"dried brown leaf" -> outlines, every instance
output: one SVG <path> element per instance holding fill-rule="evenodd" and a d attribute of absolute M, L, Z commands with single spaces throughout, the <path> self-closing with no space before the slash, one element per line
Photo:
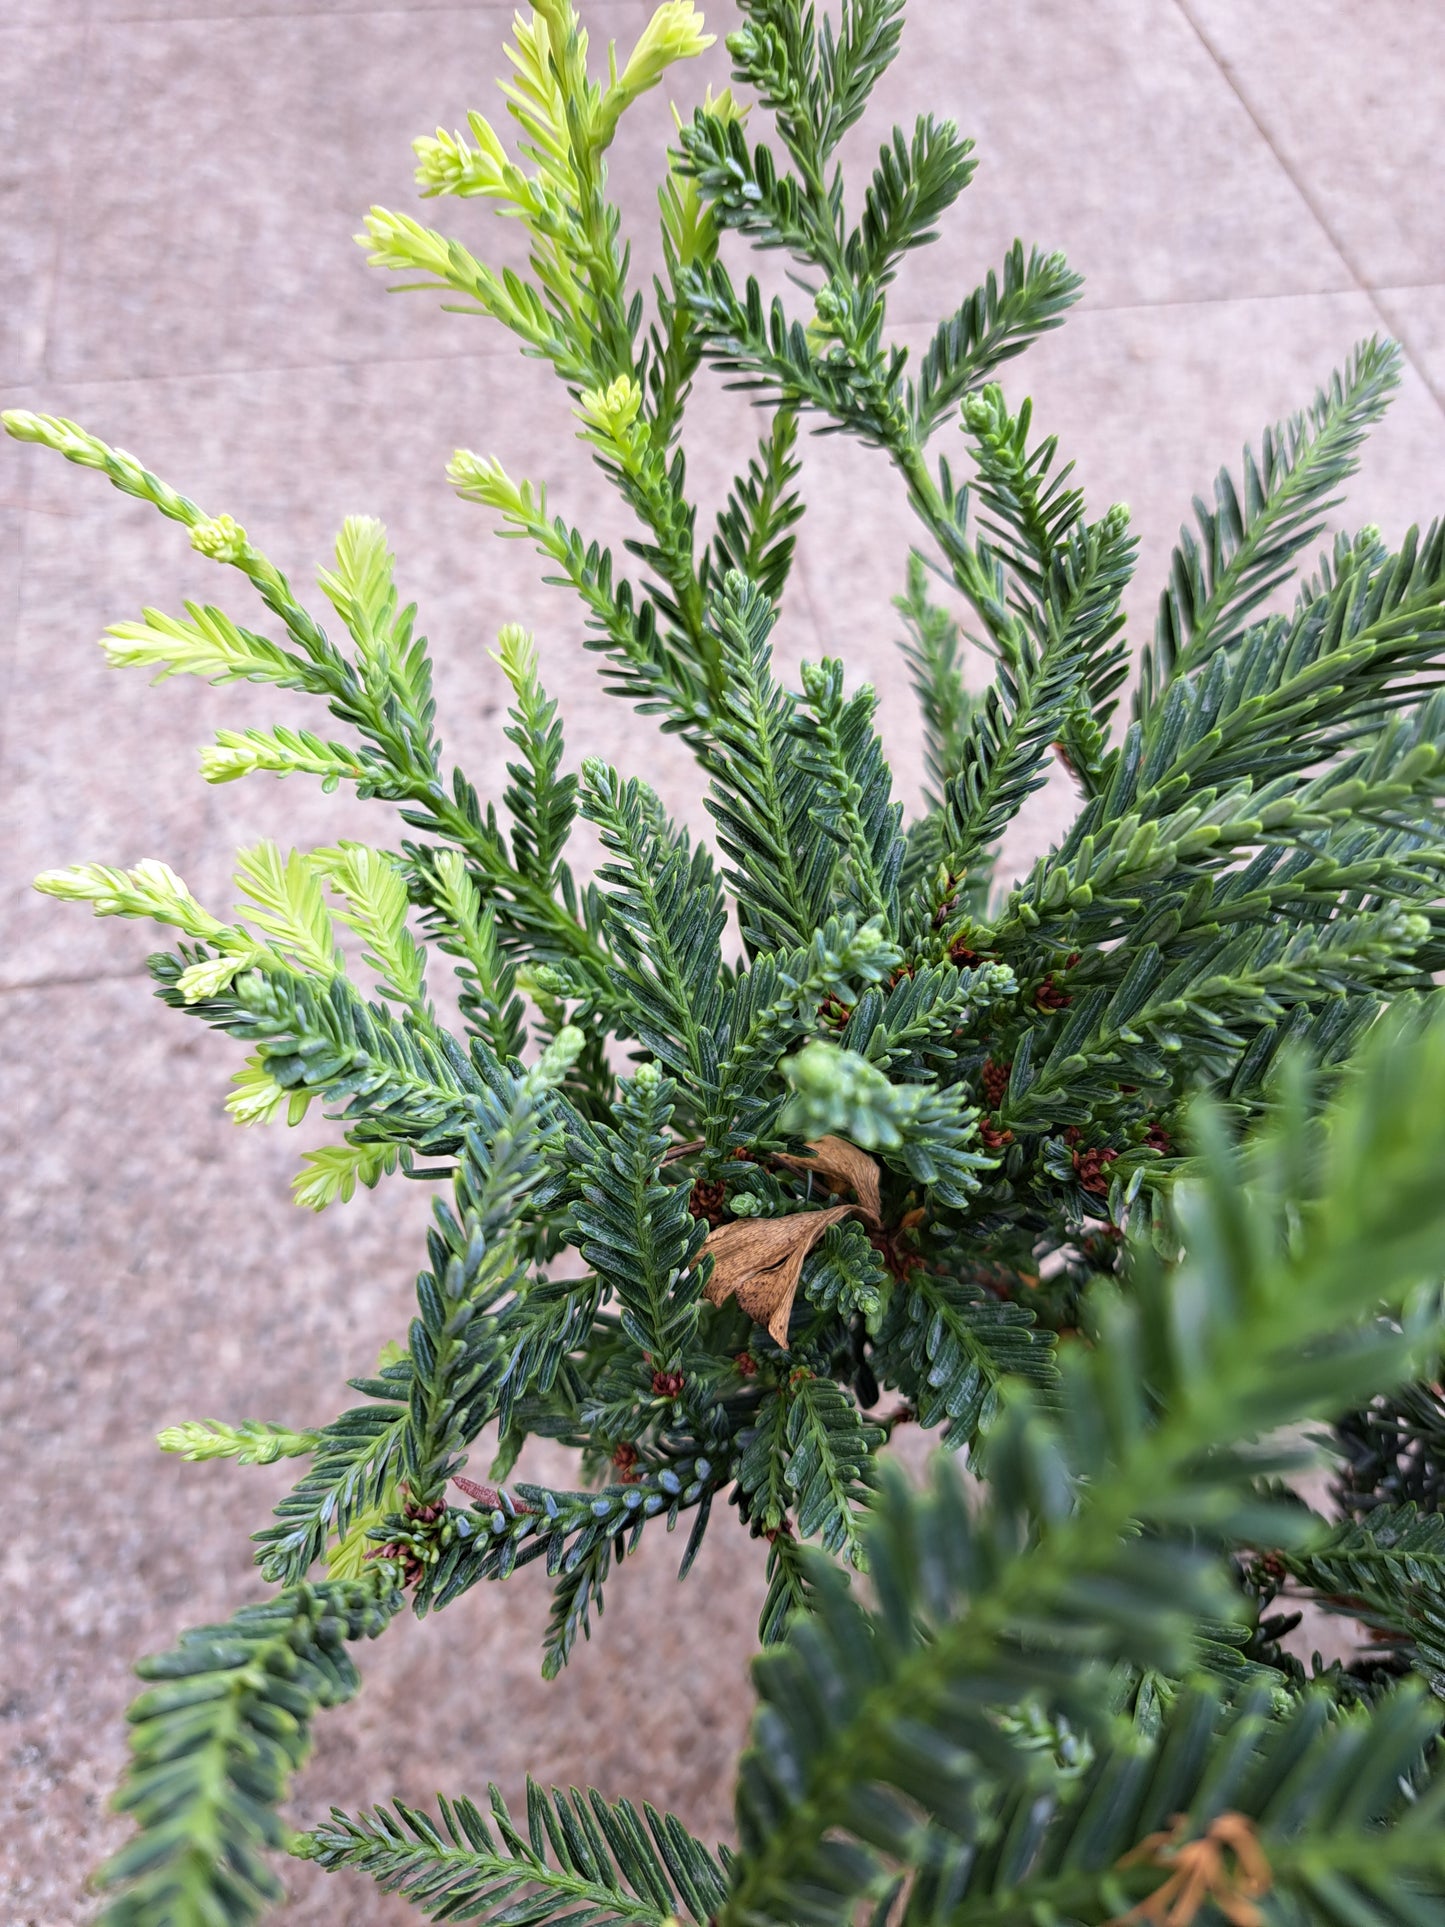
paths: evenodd
<path fill-rule="evenodd" d="M 778 1153 L 774 1160 L 790 1169 L 816 1171 L 833 1192 L 853 1189 L 866 1218 L 875 1225 L 882 1222 L 879 1168 L 876 1162 L 853 1144 L 836 1136 L 825 1136 L 810 1145 L 811 1157 L 799 1157 Z"/>
<path fill-rule="evenodd" d="M 735 1220 L 710 1232 L 701 1250 L 715 1261 L 704 1295 L 717 1306 L 734 1296 L 753 1321 L 765 1327 L 778 1347 L 787 1350 L 789 1320 L 805 1257 L 830 1226 L 851 1214 L 858 1206 L 842 1205 L 815 1212 L 796 1213 L 780 1218 Z"/>

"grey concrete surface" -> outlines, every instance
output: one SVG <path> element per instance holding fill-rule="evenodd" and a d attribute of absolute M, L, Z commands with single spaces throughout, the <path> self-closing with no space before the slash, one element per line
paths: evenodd
<path fill-rule="evenodd" d="M 169 524 L 48 454 L 0 448 L 0 1006 L 5 1068 L 0 1197 L 5 1326 L 0 1395 L 9 1469 L 0 1642 L 0 1921 L 58 1927 L 90 1918 L 82 1875 L 126 1830 L 104 1807 L 121 1765 L 132 1659 L 253 1593 L 245 1535 L 262 1522 L 285 1473 L 179 1466 L 154 1452 L 155 1430 L 186 1415 L 324 1418 L 407 1317 L 427 1197 L 400 1182 L 315 1220 L 289 1205 L 286 1181 L 307 1135 L 234 1131 L 221 1109 L 236 1050 L 151 1001 L 142 969 L 149 933 L 34 896 L 28 880 L 52 864 L 162 856 L 222 904 L 234 846 L 265 834 L 301 844 L 389 831 L 375 808 L 265 782 L 206 791 L 194 755 L 218 726 L 321 719 L 253 689 L 163 685 L 107 670 L 94 643 L 108 622 L 197 595 L 242 602 Z M 492 107 L 509 6 L 265 0 L 10 0 L 0 11 L 0 398 L 81 419 L 213 509 L 234 513 L 298 580 L 308 581 L 344 513 L 380 514 L 434 647 L 444 737 L 487 794 L 500 788 L 504 687 L 486 652 L 503 620 L 534 626 L 576 756 L 597 751 L 654 781 L 680 816 L 702 827 L 699 785 L 685 753 L 599 694 L 576 608 L 444 483 L 443 465 L 462 442 L 541 482 L 589 534 L 627 531 L 574 440 L 565 397 L 494 328 L 387 289 L 348 239 L 372 199 L 411 209 L 409 137 Z M 1143 634 L 1188 499 L 1268 421 L 1302 404 L 1359 336 L 1388 329 L 1405 343 L 1404 385 L 1342 513 L 1392 534 L 1445 508 L 1445 12 L 1436 1 L 1046 0 L 914 0 L 902 55 L 852 153 L 864 157 L 894 115 L 941 109 L 979 139 L 980 174 L 937 245 L 910 260 L 894 303 L 900 339 L 916 347 L 1015 236 L 1066 249 L 1089 283 L 1077 317 L 1006 375 L 1073 455 L 1093 503 L 1130 502 L 1144 547 L 1130 613 Z M 401 1627 L 366 1655 L 362 1699 L 325 1720 L 291 1812 L 542 1777 L 650 1797 L 709 1833 L 727 1830 L 730 1766 L 744 1731 L 761 1561 L 721 1517 L 695 1580 L 678 1590 L 667 1544 L 619 1575 L 599 1634 L 552 1687 L 536 1676 L 545 1589 L 524 1580 L 468 1598 L 439 1621 Z M 778 643 L 785 664 L 828 649 L 876 685 L 905 792 L 915 793 L 917 737 L 889 608 L 913 531 L 882 460 L 832 439 L 807 447 L 808 524 Z M 705 380 L 686 442 L 707 514 L 754 429 L 745 401 Z M 657 96 L 624 128 L 613 170 L 643 258 L 668 116 Z M 363 1885 L 295 1869 L 282 1919 L 297 1927 L 411 1918 Z M 475 204 L 450 203 L 438 217 L 488 258 L 515 258 L 517 239 Z M 649 11 L 640 0 L 583 0 L 595 41 L 632 38 Z M 1068 799 L 1050 791 L 1018 828 L 1009 855 L 1021 865 L 1054 837 Z M 726 76 L 722 47 L 674 80 L 683 103 Z"/>

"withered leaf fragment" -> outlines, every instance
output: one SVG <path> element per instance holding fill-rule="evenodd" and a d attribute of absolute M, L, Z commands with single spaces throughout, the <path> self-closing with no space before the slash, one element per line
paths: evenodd
<path fill-rule="evenodd" d="M 879 1168 L 874 1160 L 854 1145 L 840 1137 L 829 1135 L 820 1138 L 809 1146 L 812 1156 L 800 1157 L 779 1153 L 775 1155 L 774 1161 L 790 1169 L 817 1172 L 829 1189 L 836 1192 L 851 1189 L 857 1197 L 864 1216 L 874 1225 L 882 1221 Z"/>
<path fill-rule="evenodd" d="M 733 1296 L 756 1323 L 763 1325 L 779 1348 L 787 1349 L 789 1319 L 805 1256 L 830 1227 L 860 1208 L 850 1204 L 769 1219 L 738 1219 L 710 1232 L 701 1250 L 715 1261 L 704 1295 L 715 1305 L 721 1305 Z"/>

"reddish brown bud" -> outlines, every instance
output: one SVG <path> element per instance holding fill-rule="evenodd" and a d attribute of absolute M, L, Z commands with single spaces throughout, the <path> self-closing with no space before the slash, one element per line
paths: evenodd
<path fill-rule="evenodd" d="M 416 1584 L 422 1577 L 424 1567 L 414 1548 L 406 1544 L 389 1543 L 372 1549 L 363 1556 L 367 1559 L 378 1558 L 399 1564 L 402 1569 L 401 1585 L 405 1588 Z"/>
<path fill-rule="evenodd" d="M 651 1381 L 654 1394 L 667 1399 L 676 1399 L 685 1385 L 685 1376 L 679 1372 L 665 1372 L 660 1370 L 654 1372 Z"/>
<path fill-rule="evenodd" d="M 982 1089 L 990 1109 L 997 1109 L 1007 1093 L 1012 1066 L 1012 1060 L 1000 1063 L 990 1058 L 985 1060 L 981 1074 Z"/>
<path fill-rule="evenodd" d="M 1081 1188 L 1095 1196 L 1106 1197 L 1109 1190 L 1108 1165 L 1117 1159 L 1117 1152 L 1105 1147 L 1073 1152 L 1073 1165 Z"/>
<path fill-rule="evenodd" d="M 1035 991 L 1034 1000 L 1036 1007 L 1043 1011 L 1055 1011 L 1068 1007 L 1072 1001 L 1071 996 L 1059 988 L 1055 981 L 1055 973 L 1049 972 Z"/>
<path fill-rule="evenodd" d="M 1161 1124 L 1155 1122 L 1150 1124 L 1145 1139 L 1146 1144 L 1166 1157 L 1172 1156 L 1174 1147 L 1170 1135 Z"/>
<path fill-rule="evenodd" d="M 979 1137 L 984 1146 L 990 1150 L 999 1150 L 1015 1140 L 1011 1130 L 998 1128 L 986 1119 L 979 1124 Z"/>
<path fill-rule="evenodd" d="M 689 1210 L 694 1219 L 705 1220 L 714 1230 L 723 1222 L 726 1206 L 725 1184 L 718 1180 L 705 1181 L 699 1179 L 692 1187 L 689 1197 Z"/>
<path fill-rule="evenodd" d="M 921 1255 L 910 1245 L 909 1234 L 927 1215 L 920 1209 L 906 1214 L 899 1224 L 892 1227 L 875 1226 L 867 1229 L 866 1235 L 892 1276 L 901 1283 L 914 1270 L 920 1268 L 923 1262 Z"/>
<path fill-rule="evenodd" d="M 756 1376 L 758 1369 L 757 1361 L 750 1351 L 744 1350 L 734 1356 L 733 1361 L 734 1367 L 741 1376 L 748 1378 Z"/>

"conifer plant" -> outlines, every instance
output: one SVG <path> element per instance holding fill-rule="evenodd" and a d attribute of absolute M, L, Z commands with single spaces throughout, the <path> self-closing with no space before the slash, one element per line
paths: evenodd
<path fill-rule="evenodd" d="M 716 847 L 678 832 L 645 782 L 585 754 L 573 768 L 533 639 L 504 626 L 496 655 L 514 693 L 508 787 L 492 800 L 441 758 L 427 656 L 377 522 L 349 519 L 320 578 L 325 626 L 245 532 L 66 420 L 12 412 L 6 425 L 149 501 L 260 598 L 259 628 L 205 602 L 116 624 L 104 646 L 116 665 L 309 691 L 331 712 L 326 733 L 240 726 L 201 752 L 203 777 L 308 776 L 390 806 L 379 845 L 241 852 L 239 919 L 206 910 L 162 861 L 47 872 L 40 889 L 174 932 L 150 966 L 164 1002 L 237 1038 L 236 1121 L 344 1119 L 344 1142 L 304 1156 L 297 1201 L 318 1210 L 401 1172 L 439 1190 L 411 1325 L 338 1416 L 183 1423 L 160 1443 L 191 1458 L 303 1464 L 257 1544 L 267 1596 L 144 1663 L 123 1805 L 139 1829 L 103 1875 L 113 1927 L 249 1922 L 279 1893 L 273 1849 L 370 1875 L 435 1919 L 582 1927 L 1114 1924 L 1445 1923 L 1445 1530 L 1442 1526 L 1445 1030 L 1433 981 L 1445 963 L 1445 534 L 1341 536 L 1286 597 L 1398 375 L 1395 348 L 1373 340 L 1196 511 L 1137 659 L 1120 616 L 1135 549 L 1123 508 L 1092 518 L 1055 445 L 994 379 L 1079 293 L 1062 257 L 1014 248 L 912 360 L 887 338 L 889 284 L 970 181 L 972 145 L 945 119 L 891 132 L 861 190 L 845 194 L 837 148 L 900 46 L 903 0 L 744 0 L 730 90 L 683 117 L 661 183 L 662 271 L 637 288 L 605 157 L 630 103 L 710 42 L 690 0 L 664 0 L 627 59 L 596 59 L 574 0 L 536 0 L 507 46 L 511 146 L 484 116 L 416 144 L 423 193 L 486 197 L 527 231 L 530 270 L 498 272 L 411 216 L 373 209 L 363 237 L 376 265 L 505 326 L 566 385 L 592 454 L 639 522 L 623 560 L 550 511 L 544 483 L 459 451 L 450 479 L 577 596 L 610 693 L 690 746 Z M 753 1738 L 738 1771 L 735 1846 L 714 1851 L 622 1789 L 378 1807 L 291 1832 L 278 1810 L 318 1712 L 357 1690 L 353 1645 L 538 1560 L 556 1583 L 542 1664 L 557 1673 L 638 1540 L 680 1528 L 684 1574 L 707 1532 L 750 1536 L 767 1573 Z M 917 511 L 920 550 L 898 560 L 906 656 L 926 724 L 928 808 L 906 824 L 862 689 L 827 659 L 781 686 L 770 643 L 793 557 L 802 426 L 861 437 Z M 754 394 L 761 432 L 712 530 L 699 530 L 678 439 L 691 384 L 707 361 Z M 1076 793 L 1072 827 L 1021 879 L 994 878 L 1000 836 L 1055 764 Z M 1279 1599 L 1313 1598 L 1368 1629 L 1355 1659 L 1302 1663 Z M 799 296 L 766 301 L 726 232 L 787 255 Z M 511 1476 L 534 1436 L 576 1448 L 575 1490 Z M 926 1488 L 889 1466 L 889 1433 L 907 1418 L 940 1441 Z M 1290 1479 L 1321 1445 L 1335 1454 L 1337 1505 L 1312 1510 Z M 606 858 L 588 881 L 567 860 L 574 820 L 594 824 Z M 441 1026 L 427 980 L 450 967 L 460 982 L 461 1034 Z M 993 673 L 971 689 L 953 600 Z"/>

